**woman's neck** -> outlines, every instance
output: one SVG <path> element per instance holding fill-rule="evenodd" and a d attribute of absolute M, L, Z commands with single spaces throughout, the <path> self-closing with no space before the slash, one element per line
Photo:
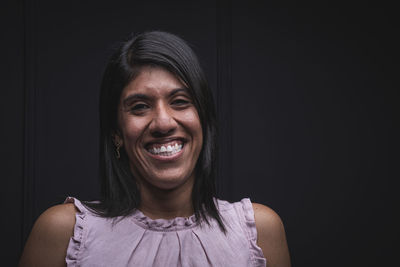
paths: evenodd
<path fill-rule="evenodd" d="M 145 215 L 152 219 L 171 219 L 177 217 L 190 217 L 194 212 L 192 201 L 192 190 L 194 181 L 194 177 L 188 179 L 185 183 L 173 189 L 164 189 L 158 188 L 147 183 L 141 183 L 139 186 L 141 197 L 141 203 L 139 208 L 143 213 Z"/>

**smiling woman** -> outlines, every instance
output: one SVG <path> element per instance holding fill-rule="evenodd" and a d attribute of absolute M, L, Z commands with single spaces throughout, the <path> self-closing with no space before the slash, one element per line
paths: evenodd
<path fill-rule="evenodd" d="M 217 198 L 215 189 L 216 135 L 217 129 L 212 95 L 196 57 L 187 44 L 177 36 L 163 32 L 148 32 L 133 37 L 123 43 L 111 58 L 104 74 L 101 88 L 100 107 L 100 127 L 101 199 L 97 202 L 82 202 L 74 198 L 67 198 L 66 203 L 51 208 L 43 213 L 36 222 L 25 247 L 20 266 L 265 266 L 268 259 L 268 266 L 291 266 L 283 225 L 278 215 L 266 206 L 252 203 L 247 199 L 232 204 Z"/>
<path fill-rule="evenodd" d="M 150 190 L 149 186 L 164 189 L 172 189 L 182 186 L 188 187 L 186 191 L 191 191 L 194 179 L 194 169 L 202 147 L 203 135 L 199 117 L 188 90 L 173 74 L 160 67 L 143 67 L 141 73 L 122 90 L 118 119 L 119 123 L 119 130 L 115 137 L 117 143 L 122 144 L 129 160 L 131 172 L 138 182 L 139 190 L 142 194 Z M 186 214 L 176 214 L 180 216 Z"/>

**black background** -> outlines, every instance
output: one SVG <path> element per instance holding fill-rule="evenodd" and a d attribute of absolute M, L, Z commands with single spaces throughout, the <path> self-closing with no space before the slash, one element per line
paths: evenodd
<path fill-rule="evenodd" d="M 278 212 L 284 222 L 293 266 L 388 266 L 395 263 L 399 235 L 397 215 L 399 166 L 398 143 L 398 113 L 399 67 L 398 15 L 395 8 L 344 7 L 340 8 L 278 8 L 253 2 L 235 1 L 71 1 L 27 0 L 3 2 L 1 21 L 2 30 L 1 91 L 1 158 L 2 260 L 6 267 L 16 265 L 27 236 L 36 217 L 50 206 L 62 202 L 68 194 L 83 199 L 95 199 L 98 193 L 97 171 L 98 139 L 98 93 L 101 76 L 108 58 L 117 41 L 124 39 L 129 33 L 150 30 L 164 30 L 178 34 L 189 42 L 198 55 L 215 94 L 221 128 L 220 192 L 223 198 L 233 201 L 246 197 L 269 206 Z"/>

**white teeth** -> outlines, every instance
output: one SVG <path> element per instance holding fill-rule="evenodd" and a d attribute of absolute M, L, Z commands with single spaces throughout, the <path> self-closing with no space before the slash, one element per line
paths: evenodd
<path fill-rule="evenodd" d="M 162 146 L 159 148 L 154 147 L 149 149 L 148 151 L 153 154 L 160 154 L 164 156 L 169 156 L 174 154 L 180 152 L 183 146 L 182 144 L 179 144 L 179 146 L 176 142 L 175 145 L 168 145 L 167 147 L 163 146 Z"/>

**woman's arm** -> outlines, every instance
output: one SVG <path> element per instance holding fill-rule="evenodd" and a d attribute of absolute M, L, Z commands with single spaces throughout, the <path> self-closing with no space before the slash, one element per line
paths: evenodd
<path fill-rule="evenodd" d="M 50 266 L 54 267 L 61 266 L 66 266 L 65 256 L 71 235 L 72 237 L 75 223 L 75 215 L 76 211 L 74 205 L 71 203 L 54 206 L 48 209 L 37 219 L 26 243 L 19 265 L 20 267 L 35 266 Z"/>
<path fill-rule="evenodd" d="M 285 232 L 283 224 L 279 216 L 271 209 L 261 204 L 253 203 L 253 208 L 255 216 L 256 227 L 258 235 L 257 240 L 257 244 L 262 250 L 264 255 L 267 260 L 267 267 L 291 267 L 289 252 L 286 240 Z"/>

